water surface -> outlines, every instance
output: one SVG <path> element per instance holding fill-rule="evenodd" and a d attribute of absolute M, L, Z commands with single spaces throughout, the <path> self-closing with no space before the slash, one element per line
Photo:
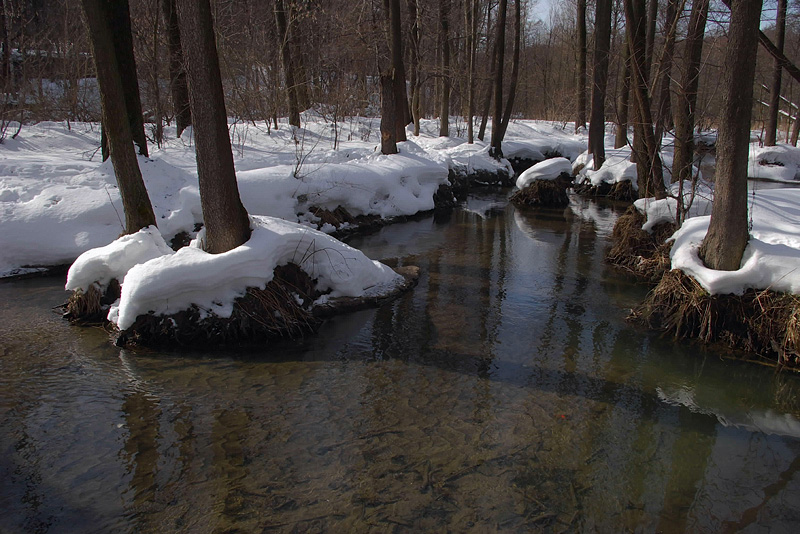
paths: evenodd
<path fill-rule="evenodd" d="M 641 300 L 647 290 L 603 263 L 615 211 L 577 199 L 567 210 L 519 210 L 507 205 L 504 194 L 488 193 L 473 197 L 453 213 L 386 227 L 379 233 L 350 241 L 371 257 L 422 268 L 419 286 L 390 305 L 329 320 L 314 338 L 236 353 L 134 352 L 113 347 L 103 329 L 69 327 L 51 308 L 65 299 L 60 278 L 0 283 L 0 532 L 521 532 L 528 531 L 793 532 L 800 521 L 800 427 L 796 377 L 721 359 L 719 352 L 664 339 L 624 323 L 627 310 Z"/>

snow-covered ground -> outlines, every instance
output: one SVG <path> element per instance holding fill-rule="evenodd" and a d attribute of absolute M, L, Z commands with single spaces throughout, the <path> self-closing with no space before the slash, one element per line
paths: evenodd
<path fill-rule="evenodd" d="M 400 145 L 400 155 L 384 156 L 379 153 L 379 118 L 350 118 L 334 124 L 309 111 L 303 117 L 304 128 L 294 133 L 284 122 L 279 130 L 269 130 L 264 123 L 231 124 L 230 129 L 240 193 L 249 214 L 276 217 L 317 227 L 319 219 L 308 211 L 313 206 L 332 210 L 342 205 L 351 215 L 372 214 L 384 217 L 408 215 L 433 208 L 433 194 L 447 179 L 449 168 L 465 171 L 511 169 L 507 161 L 499 162 L 489 157 L 487 143 L 466 144 L 464 137 L 438 137 L 438 121 L 423 121 L 420 136 Z M 16 139 L 5 139 L 0 146 L 0 277 L 23 272 L 31 267 L 69 264 L 84 251 L 110 243 L 122 233 L 124 216 L 111 162 L 100 163 L 98 124 L 41 123 L 24 126 Z M 167 242 L 182 231 L 194 236 L 196 225 L 202 222 L 194 149 L 190 131 L 176 140 L 174 128 L 166 128 L 167 142 L 160 148 L 150 145 L 151 158 L 140 158 L 140 166 L 157 218 L 159 231 Z M 507 157 L 534 152 L 560 153 L 574 160 L 585 145 L 585 136 L 572 134 L 571 127 L 556 123 L 521 121 L 509 124 Z M 458 134 L 456 122 L 451 129 Z"/>

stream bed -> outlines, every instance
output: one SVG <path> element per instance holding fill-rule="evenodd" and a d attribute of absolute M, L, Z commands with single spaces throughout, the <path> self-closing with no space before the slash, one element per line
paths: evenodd
<path fill-rule="evenodd" d="M 625 323 L 627 311 L 645 296 L 647 288 L 603 263 L 610 231 L 620 210 L 575 198 L 567 210 L 520 210 L 508 204 L 505 192 L 482 192 L 452 211 L 390 226 L 348 242 L 373 258 L 421 268 L 420 284 L 389 305 L 330 319 L 313 338 L 244 351 L 184 352 L 131 351 L 114 347 L 103 329 L 71 327 L 52 309 L 66 299 L 61 276 L 0 283 L 0 533 L 176 532 L 794 532 L 800 522 L 800 384 L 797 377 L 721 358 L 723 352 L 665 338 Z"/>

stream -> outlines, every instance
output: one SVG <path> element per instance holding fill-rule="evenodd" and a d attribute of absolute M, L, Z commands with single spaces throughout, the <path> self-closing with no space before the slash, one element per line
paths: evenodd
<path fill-rule="evenodd" d="M 369 257 L 421 268 L 420 284 L 390 304 L 328 320 L 314 337 L 246 351 L 181 352 L 131 351 L 114 347 L 104 329 L 72 327 L 52 309 L 66 299 L 63 276 L 0 282 L 0 533 L 178 532 L 624 532 L 794 532 L 800 520 L 800 381 L 769 369 L 721 358 L 725 350 L 675 342 L 624 322 L 629 309 L 642 300 L 648 289 L 603 262 L 612 227 L 622 209 L 575 198 L 566 210 L 520 209 L 506 203 L 507 192 L 476 193 L 451 213 L 431 215 L 348 240 Z"/>

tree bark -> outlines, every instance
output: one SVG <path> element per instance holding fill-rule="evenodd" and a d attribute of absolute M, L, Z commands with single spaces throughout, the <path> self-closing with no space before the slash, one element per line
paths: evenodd
<path fill-rule="evenodd" d="M 655 53 L 655 40 L 658 12 L 658 0 L 647 0 L 647 18 L 644 71 L 649 84 L 650 79 L 651 69 L 653 64 Z"/>
<path fill-rule="evenodd" d="M 129 234 L 151 225 L 156 225 L 155 215 L 138 165 L 128 113 L 126 93 L 114 43 L 119 37 L 113 35 L 125 30 L 114 26 L 115 19 L 109 9 L 109 3 L 102 0 L 82 0 L 83 7 L 93 53 L 100 93 L 104 130 L 108 143 L 109 152 L 119 188 L 125 216 L 125 233 Z"/>
<path fill-rule="evenodd" d="M 684 48 L 684 67 L 681 85 L 678 91 L 674 112 L 675 134 L 672 182 L 690 180 L 692 176 L 692 167 L 694 156 L 694 137 L 695 115 L 704 35 L 709 5 L 709 0 L 696 0 L 693 3 Z"/>
<path fill-rule="evenodd" d="M 475 93 L 475 64 L 477 45 L 477 20 L 479 0 L 467 0 L 465 3 L 465 19 L 467 31 L 468 75 L 467 104 L 467 124 L 468 144 L 474 144 L 474 119 L 475 105 L 474 101 Z"/>
<path fill-rule="evenodd" d="M 390 0 L 389 5 L 390 44 L 392 65 L 392 80 L 394 84 L 395 95 L 393 100 L 396 107 L 395 113 L 395 137 L 398 142 L 407 141 L 405 126 L 409 123 L 408 102 L 406 88 L 405 66 L 403 61 L 402 40 L 402 28 L 401 21 L 400 0 Z"/>
<path fill-rule="evenodd" d="M 209 0 L 176 0 L 189 87 L 191 110 L 194 121 L 194 133 L 201 205 L 205 227 L 204 249 L 213 254 L 226 252 L 243 244 L 248 240 L 251 232 L 249 218 L 239 195 L 228 128 L 223 89 L 215 40 L 212 15 Z"/>
<path fill-rule="evenodd" d="M 450 85 L 450 65 L 449 20 L 450 0 L 439 0 L 439 36 L 441 56 L 440 75 L 440 107 L 439 111 L 440 121 L 440 125 L 439 136 L 449 136 L 449 119 L 450 97 L 451 88 Z"/>
<path fill-rule="evenodd" d="M 175 0 L 162 0 L 162 6 L 166 27 L 169 55 L 169 64 L 170 86 L 177 131 L 177 136 L 180 137 L 182 133 L 191 123 L 191 113 L 186 73 L 183 62 L 183 54 Z"/>
<path fill-rule="evenodd" d="M 615 140 L 615 148 L 621 148 L 628 145 L 628 127 L 629 105 L 631 73 L 630 64 L 630 54 L 627 39 L 623 42 L 622 59 L 624 71 L 622 79 L 622 84 L 617 105 L 617 118 Z"/>
<path fill-rule="evenodd" d="M 658 84 L 658 101 L 655 120 L 655 133 L 656 141 L 660 144 L 665 130 L 669 130 L 672 126 L 671 99 L 671 82 L 677 27 L 682 7 L 682 0 L 669 0 L 666 9 L 667 31 L 657 76 L 654 85 Z"/>
<path fill-rule="evenodd" d="M 133 45 L 129 5 L 128 0 L 121 0 L 113 1 L 107 0 L 104 8 L 108 14 L 111 26 L 113 46 L 123 86 L 128 120 L 130 125 L 131 135 L 140 155 L 148 156 L 148 148 L 144 128 L 144 124 Z"/>
<path fill-rule="evenodd" d="M 765 146 L 775 146 L 777 139 L 778 118 L 780 105 L 780 96 L 782 81 L 782 69 L 781 62 L 775 58 L 773 74 L 770 91 L 769 113 L 765 133 L 764 142 Z M 777 6 L 776 29 L 776 48 L 783 54 L 784 49 L 786 26 L 786 16 L 787 4 L 786 0 L 778 0 Z"/>
<path fill-rule="evenodd" d="M 732 0 L 728 40 L 723 67 L 722 99 L 723 103 L 717 143 L 717 162 L 715 191 L 709 228 L 700 248 L 699 255 L 707 267 L 718 270 L 738 270 L 749 238 L 747 214 L 747 171 L 753 90 L 762 0 Z"/>
<path fill-rule="evenodd" d="M 395 85 L 391 74 L 383 74 L 380 76 L 381 98 L 381 119 L 380 123 L 381 141 L 381 150 L 382 154 L 389 155 L 398 153 L 396 134 L 396 130 L 397 116 L 396 118 L 397 106 L 395 100 L 396 96 Z"/>
<path fill-rule="evenodd" d="M 509 85 L 508 97 L 506 101 L 502 122 L 501 141 L 505 137 L 513 110 L 516 94 L 519 73 L 521 46 L 521 0 L 515 0 L 514 47 L 512 59 L 512 70 Z"/>
<path fill-rule="evenodd" d="M 485 139 L 485 133 L 491 106 L 494 85 L 493 81 L 495 76 L 497 48 L 496 38 L 492 44 L 490 56 L 488 81 L 485 84 L 485 88 L 481 119 L 481 123 L 479 128 L 478 139 L 482 141 Z M 492 3 L 487 1 L 486 20 L 487 48 L 491 33 L 492 25 Z"/>
<path fill-rule="evenodd" d="M 298 128 L 300 127 L 300 122 L 299 105 L 296 88 L 295 74 L 292 62 L 286 11 L 283 0 L 275 0 L 275 8 L 274 10 L 279 42 L 281 62 L 285 81 L 288 106 L 289 124 Z"/>
<path fill-rule="evenodd" d="M 410 83 L 412 92 L 411 101 L 411 116 L 414 126 L 414 135 L 419 137 L 420 133 L 421 110 L 420 108 L 420 95 L 421 83 L 419 75 L 420 53 L 419 47 L 420 43 L 420 37 L 419 32 L 420 24 L 417 0 L 407 0 L 407 6 L 409 14 L 409 19 L 411 23 L 409 44 L 410 42 L 410 54 L 411 60 L 410 71 Z"/>
<path fill-rule="evenodd" d="M 654 132 L 646 68 L 645 47 L 646 43 L 645 26 L 646 19 L 645 8 L 645 0 L 624 0 L 627 30 L 627 38 L 631 56 L 631 81 L 633 92 L 634 112 L 634 133 L 633 154 L 636 158 L 639 196 L 648 197 L 665 198 L 666 190 L 663 181 L 663 169 Z"/>
<path fill-rule="evenodd" d="M 497 159 L 503 158 L 502 147 L 502 126 L 503 100 L 503 79 L 505 48 L 505 33 L 507 6 L 507 0 L 500 0 L 498 7 L 498 12 L 496 46 L 497 46 L 495 75 L 494 80 L 494 106 L 491 141 L 490 144 L 489 155 Z"/>
<path fill-rule="evenodd" d="M 605 128 L 605 102 L 607 86 L 610 42 L 611 32 L 611 18 L 612 4 L 611 0 L 596 0 L 595 23 L 595 42 L 593 64 L 594 62 L 588 147 L 589 151 L 593 156 L 594 169 L 598 170 L 604 162 L 605 158 L 604 144 Z"/>
<path fill-rule="evenodd" d="M 587 97 L 586 85 L 587 71 L 587 38 L 586 15 L 586 0 L 577 0 L 577 20 L 578 62 L 577 88 L 578 94 L 577 104 L 578 106 L 575 127 L 576 134 L 582 128 L 586 129 L 586 119 Z"/>

